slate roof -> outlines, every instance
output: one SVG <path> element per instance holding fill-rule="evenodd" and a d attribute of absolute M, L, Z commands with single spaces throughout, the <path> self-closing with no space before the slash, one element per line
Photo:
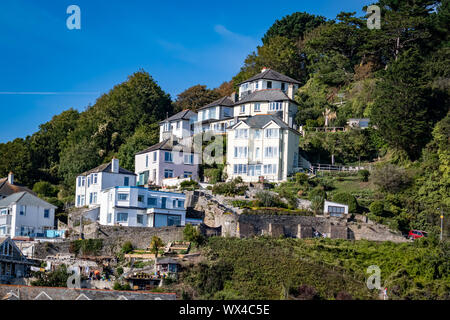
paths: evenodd
<path fill-rule="evenodd" d="M 12 285 L 0 285 L 0 300 L 13 300 L 10 298 L 14 296 L 17 300 L 157 300 L 176 300 L 176 293 L 157 293 L 145 291 L 123 291 L 94 289 L 76 289 L 61 287 L 42 287 L 34 286 Z"/>
<path fill-rule="evenodd" d="M 33 191 L 26 187 L 16 184 L 11 184 L 8 182 L 8 178 L 1 178 L 0 181 L 0 195 L 4 196 L 8 196 L 15 193 L 25 191 L 30 193 L 34 195 L 37 195 Z"/>
<path fill-rule="evenodd" d="M 93 173 L 101 173 L 99 172 L 113 173 L 111 170 L 111 162 L 110 162 L 103 164 L 95 168 L 85 172 L 79 175 L 80 176 L 85 176 L 89 175 Z M 135 173 L 125 169 L 119 167 L 119 174 L 125 174 L 132 175 L 136 175 Z"/>
<path fill-rule="evenodd" d="M 230 107 L 234 105 L 234 103 L 230 98 L 226 96 L 211 103 L 198 109 L 199 110 L 205 109 L 210 107 L 219 106 L 228 106 Z"/>
<path fill-rule="evenodd" d="M 180 145 L 182 149 L 179 149 L 184 151 L 187 148 L 191 152 L 193 152 L 192 148 L 184 146 L 175 141 L 173 141 L 170 139 L 166 139 L 144 150 L 137 153 L 136 154 L 136 155 L 145 154 L 149 152 L 155 151 L 158 150 L 165 150 L 172 151 L 176 146 Z"/>
<path fill-rule="evenodd" d="M 196 113 L 190 110 L 184 110 L 160 122 L 161 123 L 169 122 L 179 120 L 188 120 L 193 117 L 197 115 Z"/>
<path fill-rule="evenodd" d="M 272 80 L 290 83 L 301 84 L 300 82 L 292 78 L 282 74 L 276 71 L 271 69 L 268 69 L 263 72 L 261 72 L 250 78 L 238 84 L 239 85 L 248 82 L 250 82 L 261 79 Z"/>
<path fill-rule="evenodd" d="M 41 206 L 45 205 L 53 208 L 56 209 L 57 207 L 47 202 L 28 192 L 18 192 L 20 193 L 15 193 L 5 198 L 0 200 L 0 207 L 6 207 L 10 205 L 12 203 L 17 202 L 21 200 L 26 200 L 28 205 Z"/>
<path fill-rule="evenodd" d="M 290 127 L 283 121 L 278 117 L 273 115 L 257 115 L 241 120 L 231 127 L 231 129 L 233 129 L 241 122 L 243 122 L 247 124 L 250 128 L 255 128 L 260 129 L 267 125 L 268 123 L 272 121 L 276 123 L 280 128 L 290 130 L 297 134 L 301 134 L 299 132 Z"/>
<path fill-rule="evenodd" d="M 263 89 L 265 90 L 261 90 L 255 91 L 236 102 L 234 105 L 239 105 L 250 102 L 262 102 L 269 101 L 267 102 L 279 101 L 283 101 L 288 100 L 296 104 L 298 104 L 297 102 L 289 98 L 282 90 L 278 89 Z"/>
<path fill-rule="evenodd" d="M 158 259 L 156 264 L 158 265 L 165 264 L 180 264 L 179 261 L 175 260 L 174 259 L 169 257 L 169 258 Z"/>

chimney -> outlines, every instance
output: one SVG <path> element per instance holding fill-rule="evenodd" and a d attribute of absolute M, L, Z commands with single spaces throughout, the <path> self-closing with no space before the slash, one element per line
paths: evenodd
<path fill-rule="evenodd" d="M 14 176 L 13 172 L 9 172 L 8 177 L 8 181 L 10 184 L 14 184 Z"/>
<path fill-rule="evenodd" d="M 114 157 L 113 158 L 111 162 L 111 172 L 114 173 L 119 173 L 119 160 Z"/>
<path fill-rule="evenodd" d="M 236 92 L 233 92 L 230 96 L 230 98 L 233 103 L 237 102 L 237 96 Z"/>
<path fill-rule="evenodd" d="M 270 68 L 264 67 L 263 67 L 261 71 L 261 73 L 262 73 L 268 70 Z"/>
<path fill-rule="evenodd" d="M 290 99 L 294 100 L 294 83 L 293 85 L 292 83 L 288 85 L 288 88 L 287 95 Z"/>

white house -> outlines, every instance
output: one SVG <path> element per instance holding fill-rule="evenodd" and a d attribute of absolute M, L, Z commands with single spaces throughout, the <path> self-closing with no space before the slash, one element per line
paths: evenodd
<path fill-rule="evenodd" d="M 160 122 L 160 143 L 164 140 L 169 139 L 174 136 L 179 139 L 181 139 L 192 136 L 193 132 L 193 125 L 197 120 L 197 114 L 190 110 L 184 110 L 170 117 L 165 120 Z"/>
<path fill-rule="evenodd" d="M 276 116 L 272 115 L 258 115 L 242 120 L 227 130 L 227 170 L 228 178 L 232 179 L 240 176 L 245 182 L 254 182 L 259 181 L 261 177 L 269 181 L 277 182 L 286 180 L 288 176 L 292 175 L 298 166 L 299 139 L 300 133 L 290 127 Z"/>
<path fill-rule="evenodd" d="M 194 133 L 204 132 L 210 130 L 214 131 L 216 133 L 225 133 L 226 126 L 234 124 L 234 100 L 229 97 L 224 97 L 205 106 L 200 108 L 198 114 L 197 121 L 194 125 Z"/>
<path fill-rule="evenodd" d="M 18 192 L 0 200 L 0 236 L 9 236 L 13 238 L 21 236 L 40 237 L 46 237 L 48 231 L 55 230 L 55 210 L 57 207 L 47 202 L 28 192 Z"/>
<path fill-rule="evenodd" d="M 324 214 L 336 217 L 343 217 L 343 216 L 348 214 L 349 212 L 349 206 L 347 205 L 334 202 L 328 201 L 325 200 L 324 205 Z"/>
<path fill-rule="evenodd" d="M 269 114 L 277 116 L 292 128 L 296 129 L 295 120 L 295 116 L 298 110 L 298 105 L 294 98 L 295 94 L 299 87 L 300 82 L 296 80 L 281 74 L 273 70 L 264 68 L 262 72 L 247 80 L 241 83 L 239 89 L 239 100 L 235 103 L 233 116 L 237 119 L 244 119 L 251 116 Z"/>
<path fill-rule="evenodd" d="M 157 144 L 150 147 L 140 152 L 135 155 L 135 171 L 138 176 L 138 185 L 142 186 L 151 184 L 161 186 L 163 179 L 172 178 L 186 178 L 190 177 L 194 180 L 198 180 L 198 165 L 200 162 L 199 154 L 193 152 L 192 148 L 177 142 L 172 139 L 166 139 Z"/>
<path fill-rule="evenodd" d="M 239 100 L 243 99 L 247 96 L 256 91 L 276 89 L 281 91 L 287 94 L 290 99 L 294 99 L 294 93 L 299 89 L 300 82 L 294 79 L 280 73 L 274 70 L 267 68 L 263 68 L 260 73 L 246 80 L 239 84 Z"/>
<path fill-rule="evenodd" d="M 111 162 L 103 164 L 78 176 L 76 180 L 76 185 L 75 206 L 78 207 L 88 206 L 91 208 L 95 207 L 99 205 L 99 199 L 100 191 L 104 189 L 116 186 L 136 186 L 136 175 L 132 172 L 122 168 L 119 165 L 119 159 L 113 158 Z"/>
<path fill-rule="evenodd" d="M 153 227 L 176 226 L 184 226 L 186 222 L 186 211 L 185 206 L 186 196 L 181 193 L 164 192 L 151 190 L 141 187 L 114 187 L 102 191 L 100 198 L 101 203 L 100 208 L 100 224 L 105 225 L 118 225 L 136 227 Z"/>

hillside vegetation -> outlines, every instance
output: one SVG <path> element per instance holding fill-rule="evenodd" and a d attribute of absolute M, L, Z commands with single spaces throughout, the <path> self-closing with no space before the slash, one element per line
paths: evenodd
<path fill-rule="evenodd" d="M 365 272 L 370 265 L 377 265 L 381 270 L 381 287 L 388 286 L 390 299 L 450 299 L 450 260 L 448 244 L 440 244 L 431 240 L 422 240 L 411 243 L 396 244 L 389 242 L 380 243 L 365 241 L 353 241 L 326 239 L 309 240 L 299 239 L 278 239 L 262 237 L 246 239 L 212 237 L 202 250 L 208 261 L 190 268 L 183 273 L 181 280 L 184 292 L 197 299 L 346 299 L 377 299 L 379 294 L 378 290 L 369 290 L 366 285 L 366 280 L 370 274 Z"/>

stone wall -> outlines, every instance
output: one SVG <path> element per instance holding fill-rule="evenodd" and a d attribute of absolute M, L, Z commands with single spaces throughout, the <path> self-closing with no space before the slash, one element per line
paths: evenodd
<path fill-rule="evenodd" d="M 102 253 L 107 254 L 112 254 L 120 249 L 125 241 L 130 241 L 135 248 L 145 249 L 149 246 L 153 236 L 158 236 L 166 245 L 168 242 L 181 241 L 184 239 L 183 233 L 184 227 L 165 227 L 159 228 L 137 227 L 106 226 L 105 226 L 99 225 L 96 232 L 94 234 L 86 235 L 86 238 L 94 238 L 103 239 L 105 251 Z"/>
<path fill-rule="evenodd" d="M 90 232 L 88 234 L 85 227 L 84 239 L 103 239 L 103 247 L 99 255 L 111 256 L 118 252 L 126 241 L 130 241 L 135 248 L 144 249 L 149 246 L 153 236 L 158 236 L 165 243 L 184 240 L 183 231 L 185 227 L 167 227 L 159 228 L 137 227 L 107 226 L 103 226 L 96 224 L 89 225 Z M 35 245 L 35 258 L 39 259 L 43 259 L 49 255 L 64 254 L 69 254 L 70 241 L 78 239 L 75 237 L 66 241 L 51 243 L 39 243 Z"/>

